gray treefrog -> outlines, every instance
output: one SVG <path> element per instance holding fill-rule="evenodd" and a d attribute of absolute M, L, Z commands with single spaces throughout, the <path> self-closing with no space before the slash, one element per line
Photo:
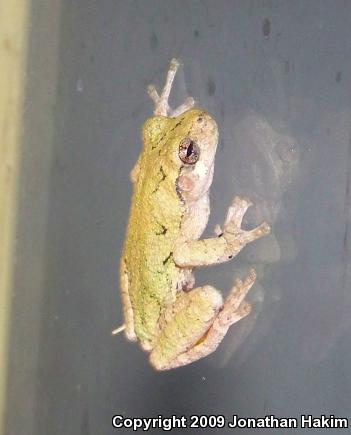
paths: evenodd
<path fill-rule="evenodd" d="M 127 232 L 120 265 L 120 283 L 125 321 L 123 328 L 128 339 L 133 341 L 138 340 L 142 348 L 150 353 L 150 363 L 158 370 L 165 370 L 185 365 L 206 356 L 215 350 L 230 326 L 248 314 L 251 307 L 244 299 L 255 280 L 256 274 L 253 268 L 244 281 L 237 280 L 223 303 L 221 292 L 209 285 L 194 288 L 193 268 L 225 262 L 233 258 L 246 244 L 267 234 L 270 229 L 266 222 L 249 231 L 241 229 L 242 218 L 251 203 L 247 198 L 235 197 L 228 211 L 223 229 L 217 228 L 215 238 L 200 239 L 207 223 L 210 211 L 209 190 L 213 177 L 215 153 L 218 141 L 218 129 L 215 121 L 206 111 L 194 107 L 194 99 L 188 98 L 178 109 L 170 110 L 168 99 L 179 62 L 172 58 L 164 88 L 159 96 L 154 86 L 149 86 L 148 92 L 155 104 L 154 116 L 145 122 L 142 132 L 144 147 L 131 174 L 134 189 Z"/>

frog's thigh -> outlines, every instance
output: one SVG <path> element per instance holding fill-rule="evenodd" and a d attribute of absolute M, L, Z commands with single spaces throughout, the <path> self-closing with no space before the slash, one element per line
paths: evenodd
<path fill-rule="evenodd" d="M 134 329 L 134 318 L 133 311 L 130 299 L 128 287 L 128 274 L 126 266 L 123 258 L 121 262 L 120 279 L 121 298 L 122 300 L 123 308 L 125 323 L 125 334 L 127 338 L 131 341 L 136 341 L 136 335 Z"/>
<path fill-rule="evenodd" d="M 244 317 L 250 312 L 250 305 L 244 301 L 245 296 L 254 283 L 256 276 L 256 272 L 252 269 L 245 281 L 237 280 L 230 292 L 223 305 L 218 308 L 218 302 L 211 319 L 208 317 L 207 322 L 203 322 L 202 334 L 197 326 L 197 335 L 193 334 L 193 330 L 192 325 L 197 325 L 199 319 L 198 314 L 193 314 L 197 310 L 197 306 L 192 313 L 192 303 L 188 308 L 189 314 L 186 322 L 178 322 L 181 326 L 176 329 L 175 325 L 178 321 L 178 313 L 175 313 L 174 317 L 166 326 L 164 330 L 161 334 L 160 340 L 153 352 L 152 352 L 150 360 L 157 370 L 166 370 L 188 364 L 208 355 L 214 351 L 222 340 L 230 326 Z M 210 289 L 213 295 L 221 296 L 216 290 L 210 287 L 205 287 L 194 290 Z M 177 346 L 177 340 L 182 339 L 181 346 Z M 187 325 L 188 329 L 184 331 L 184 325 Z M 169 328 L 173 325 L 173 329 Z"/>
<path fill-rule="evenodd" d="M 212 324 L 223 304 L 221 293 L 211 286 L 205 286 L 194 289 L 187 293 L 181 293 L 172 307 L 172 313 L 166 313 L 166 322 L 161 331 L 157 342 L 150 356 L 150 362 L 157 370 L 164 370 L 172 367 L 172 362 L 181 354 L 198 343 Z"/>

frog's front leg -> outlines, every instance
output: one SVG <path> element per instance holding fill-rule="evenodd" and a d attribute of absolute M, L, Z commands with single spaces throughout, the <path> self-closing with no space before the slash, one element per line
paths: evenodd
<path fill-rule="evenodd" d="M 255 271 L 251 270 L 249 275 L 244 282 L 237 280 L 223 305 L 221 295 L 214 287 L 206 286 L 192 290 L 188 293 L 181 293 L 173 307 L 171 315 L 167 317 L 157 343 L 150 356 L 150 362 L 157 370 L 166 370 L 188 364 L 208 355 L 214 351 L 222 340 L 231 325 L 247 315 L 250 311 L 250 305 L 243 300 L 256 279 Z"/>
<path fill-rule="evenodd" d="M 173 110 L 170 107 L 168 101 L 172 86 L 173 81 L 180 63 L 174 58 L 171 61 L 169 70 L 167 74 L 166 82 L 160 96 L 159 95 L 154 85 L 148 85 L 148 93 L 150 97 L 151 97 L 155 104 L 154 115 L 157 116 L 159 115 L 174 118 L 193 107 L 194 103 L 194 99 L 192 97 L 188 97 L 183 104 L 182 104 L 177 108 Z"/>
<path fill-rule="evenodd" d="M 245 245 L 269 233 L 270 229 L 269 225 L 265 222 L 250 231 L 246 231 L 241 228 L 242 220 L 247 210 L 251 203 L 248 199 L 240 197 L 235 197 L 232 204 L 229 208 L 224 226 L 224 230 L 217 237 L 205 239 L 181 241 L 176 244 L 173 251 L 173 257 L 176 264 L 180 267 L 191 267 L 211 265 L 228 261 L 238 254 Z"/>

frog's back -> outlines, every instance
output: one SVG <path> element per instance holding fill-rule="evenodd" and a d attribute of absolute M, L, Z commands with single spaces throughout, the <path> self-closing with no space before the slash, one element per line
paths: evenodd
<path fill-rule="evenodd" d="M 183 213 L 183 204 L 176 191 L 176 175 L 172 176 L 173 171 L 162 159 L 152 158 L 142 153 L 140 164 L 141 169 L 137 182 L 135 183 L 126 238 L 122 260 L 125 262 L 128 276 L 128 291 L 133 309 L 135 334 L 143 344 L 152 343 L 157 331 L 159 317 L 162 313 L 162 308 L 175 298 L 177 277 L 177 269 L 172 256 L 172 250 L 176 239 L 179 233 L 180 224 Z"/>

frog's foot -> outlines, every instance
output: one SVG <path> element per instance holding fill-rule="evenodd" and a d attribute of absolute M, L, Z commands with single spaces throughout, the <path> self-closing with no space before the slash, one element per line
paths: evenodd
<path fill-rule="evenodd" d="M 248 292 L 251 288 L 255 281 L 257 276 L 255 270 L 251 269 L 248 275 L 244 281 L 237 279 L 222 307 L 222 308 L 215 321 L 211 329 L 218 330 L 228 329 L 233 324 L 250 313 L 251 307 L 244 299 Z"/>
<path fill-rule="evenodd" d="M 269 225 L 265 222 L 253 229 L 248 231 L 242 229 L 241 227 L 243 218 L 247 210 L 252 204 L 252 203 L 248 198 L 236 196 L 228 210 L 227 216 L 225 221 L 223 234 L 226 240 L 230 243 L 233 239 L 236 243 L 239 239 L 244 245 L 263 236 L 268 234 L 270 231 Z"/>
<path fill-rule="evenodd" d="M 177 108 L 173 110 L 170 107 L 168 103 L 170 93 L 175 75 L 179 66 L 179 62 L 174 57 L 171 61 L 169 70 L 167 74 L 166 82 L 160 96 L 159 95 L 154 85 L 148 85 L 148 93 L 150 97 L 151 97 L 155 104 L 154 115 L 157 116 L 176 117 L 188 110 L 194 105 L 194 100 L 192 97 L 188 97 L 183 104 L 182 104 Z"/>
<path fill-rule="evenodd" d="M 216 349 L 226 334 L 230 326 L 250 313 L 250 305 L 243 300 L 256 279 L 256 272 L 252 269 L 245 281 L 237 280 L 223 305 L 220 293 L 212 287 L 208 286 L 195 289 L 187 293 L 181 294 L 174 306 L 173 317 L 168 320 L 160 335 L 159 340 L 150 356 L 150 362 L 157 370 L 166 370 L 188 364 L 208 355 Z"/>
<path fill-rule="evenodd" d="M 193 97 L 187 97 L 185 101 L 175 109 L 174 110 L 170 109 L 169 117 L 174 118 L 182 114 L 193 107 L 195 103 L 195 101 Z"/>

